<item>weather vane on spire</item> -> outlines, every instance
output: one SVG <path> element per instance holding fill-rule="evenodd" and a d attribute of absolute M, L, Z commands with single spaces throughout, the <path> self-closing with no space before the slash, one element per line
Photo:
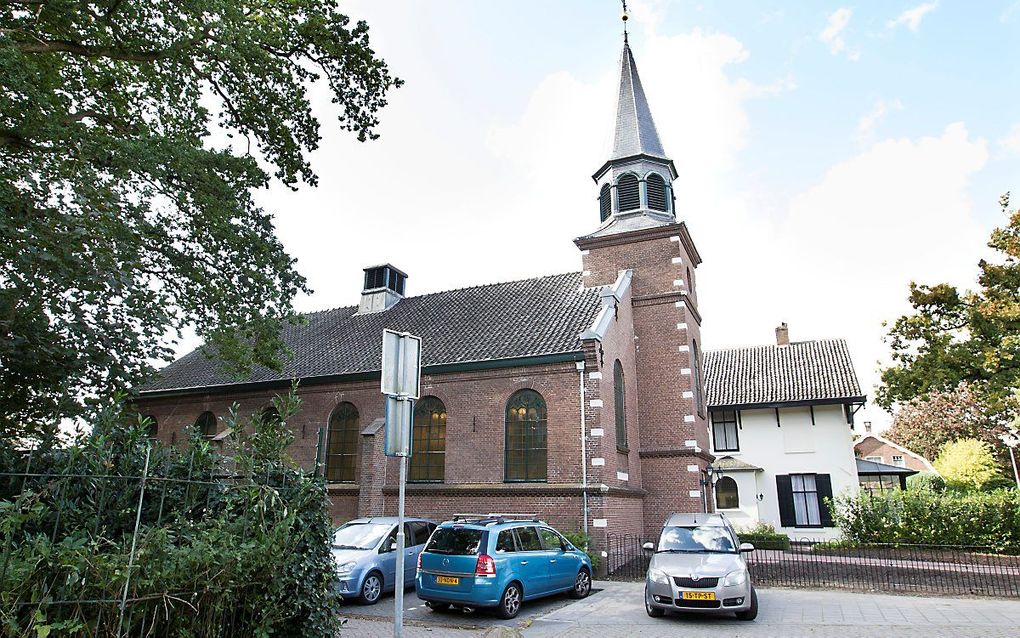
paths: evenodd
<path fill-rule="evenodd" d="M 623 8 L 622 18 L 624 29 L 624 38 L 625 44 L 628 43 L 627 22 L 629 17 L 626 0 L 622 0 L 622 10 Z"/>

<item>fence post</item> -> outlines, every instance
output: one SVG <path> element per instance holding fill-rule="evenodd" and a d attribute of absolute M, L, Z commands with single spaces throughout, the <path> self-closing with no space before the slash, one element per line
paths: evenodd
<path fill-rule="evenodd" d="M 151 451 L 151 443 L 147 448 L 145 462 L 140 484 L 140 491 L 136 513 L 136 518 L 129 557 L 129 562 L 125 578 L 125 583 L 119 608 L 119 612 L 117 636 L 121 636 L 121 631 L 126 604 L 137 543 L 140 521 L 144 498 Z"/>

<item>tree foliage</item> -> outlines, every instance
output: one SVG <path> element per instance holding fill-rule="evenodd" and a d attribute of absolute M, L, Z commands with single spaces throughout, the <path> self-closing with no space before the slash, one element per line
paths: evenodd
<path fill-rule="evenodd" d="M 319 80 L 329 88 L 341 128 L 364 140 L 376 137 L 377 113 L 398 81 L 370 48 L 366 23 L 351 24 L 332 0 L 153 0 L 141 3 L 116 0 L 14 0 L 0 4 L 0 291 L 0 431 L 22 431 L 80 411 L 93 400 L 134 385 L 151 370 L 150 364 L 171 354 L 165 339 L 190 326 L 237 372 L 256 364 L 278 367 L 282 344 L 279 327 L 293 317 L 292 300 L 306 285 L 275 235 L 271 214 L 256 205 L 251 194 L 274 178 L 292 188 L 317 182 L 307 157 L 320 143 L 319 123 L 309 107 L 308 88 Z"/>
<path fill-rule="evenodd" d="M 883 434 L 886 438 L 919 454 L 930 460 L 934 459 L 946 444 L 962 439 L 978 439 L 988 444 L 995 452 L 1000 464 L 1008 464 L 1008 457 L 997 436 L 1005 430 L 1005 422 L 1002 416 L 990 410 L 968 383 L 961 383 L 949 391 L 933 390 L 923 397 L 917 397 L 899 405 L 894 415 L 891 427 Z"/>
<path fill-rule="evenodd" d="M 896 320 L 888 333 L 893 364 L 882 372 L 882 384 L 877 394 L 877 402 L 887 407 L 938 391 L 948 391 L 966 381 L 991 412 L 1005 413 L 1016 409 L 1011 400 L 1015 388 L 1020 387 L 1020 210 L 1009 211 L 1009 193 L 1000 198 L 1000 205 L 1009 222 L 992 232 L 988 244 L 1000 258 L 995 263 L 981 259 L 976 291 L 962 291 L 949 284 L 923 285 L 911 283 L 909 299 L 914 311 Z"/>
<path fill-rule="evenodd" d="M 0 626 L 4 636 L 284 636 L 335 636 L 339 627 L 339 601 L 334 589 L 335 567 L 329 548 L 331 529 L 325 483 L 294 467 L 284 453 L 294 437 L 286 422 L 300 407 L 294 392 L 273 402 L 282 418 L 264 419 L 259 413 L 243 420 L 233 410 L 227 420 L 233 459 L 222 456 L 195 432 L 188 447 L 166 447 L 147 441 L 145 427 L 113 409 L 102 412 L 89 433 L 67 448 L 35 451 L 30 459 L 9 447 L 0 447 L 0 469 L 30 474 L 0 477 L 0 541 L 4 548 L 4 569 L 0 571 Z M 123 615 L 118 607 L 127 585 L 127 602 Z"/>
<path fill-rule="evenodd" d="M 996 479 L 1003 477 L 987 443 L 974 439 L 960 439 L 960 440 L 945 444 L 932 464 L 945 480 L 947 487 L 968 490 L 980 490 Z"/>

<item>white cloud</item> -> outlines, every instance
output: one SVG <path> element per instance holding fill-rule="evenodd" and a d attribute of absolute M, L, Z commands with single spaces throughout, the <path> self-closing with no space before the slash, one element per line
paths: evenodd
<path fill-rule="evenodd" d="M 1014 123 L 1004 137 L 998 141 L 998 146 L 1006 156 L 1020 156 L 1020 123 Z"/>
<path fill-rule="evenodd" d="M 894 29 L 904 25 L 913 32 L 918 32 L 922 20 L 927 14 L 936 9 L 939 1 L 935 0 L 936 1 L 924 3 L 912 8 L 906 10 L 896 18 L 887 22 L 887 28 Z"/>
<path fill-rule="evenodd" d="M 876 125 L 888 115 L 890 111 L 898 111 L 904 108 L 899 98 L 890 102 L 881 99 L 876 101 L 871 109 L 860 118 L 858 122 L 857 137 L 859 143 L 865 145 L 873 140 Z"/>
<path fill-rule="evenodd" d="M 843 53 L 852 61 L 858 60 L 860 56 L 860 51 L 852 51 L 848 49 L 842 34 L 848 25 L 852 15 L 852 10 L 846 7 L 841 7 L 831 14 L 828 19 L 826 26 L 820 33 L 818 38 L 829 47 L 830 52 L 834 55 L 839 55 Z"/>

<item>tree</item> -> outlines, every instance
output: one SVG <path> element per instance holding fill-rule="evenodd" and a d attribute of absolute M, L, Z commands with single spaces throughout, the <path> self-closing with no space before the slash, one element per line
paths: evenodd
<path fill-rule="evenodd" d="M 962 439 L 943 446 L 933 465 L 946 481 L 947 486 L 959 489 L 980 490 L 987 484 L 1000 477 L 1001 474 L 991 453 L 990 447 L 987 443 L 974 439 Z"/>
<path fill-rule="evenodd" d="M 290 188 L 317 183 L 306 155 L 318 147 L 319 127 L 306 94 L 319 79 L 329 86 L 340 126 L 363 141 L 376 137 L 377 115 L 389 90 L 400 84 L 369 46 L 367 24 L 351 24 L 332 0 L 271 0 L 264 2 L 209 0 L 92 1 L 14 0 L 0 5 L 0 299 L 0 435 L 38 433 L 145 378 L 155 362 L 168 360 L 173 340 L 190 325 L 233 371 L 280 364 L 282 323 L 294 319 L 292 298 L 307 287 L 275 235 L 271 214 L 254 204 L 252 192 L 275 178 Z"/>
<path fill-rule="evenodd" d="M 993 450 L 1004 452 L 997 435 L 1005 431 L 1005 422 L 1001 416 L 990 412 L 968 383 L 962 383 L 948 391 L 936 390 L 923 397 L 914 398 L 898 406 L 889 429 L 884 434 L 886 438 L 929 459 L 934 459 L 945 445 L 961 439 L 978 439 L 990 445 Z M 1008 457 L 1001 453 L 1000 463 L 1008 463 Z"/>
<path fill-rule="evenodd" d="M 915 311 L 896 320 L 888 334 L 894 364 L 882 371 L 882 384 L 875 399 L 886 408 L 937 391 L 948 391 L 966 381 L 988 410 L 995 413 L 1008 413 L 1017 410 L 1011 399 L 1014 389 L 1020 386 L 1020 210 L 1009 212 L 1009 192 L 1000 198 L 1000 206 L 1009 219 L 1007 225 L 992 232 L 988 245 L 1002 257 L 998 264 L 980 259 L 977 291 L 961 291 L 949 284 L 925 285 L 911 283 L 909 299 Z"/>

